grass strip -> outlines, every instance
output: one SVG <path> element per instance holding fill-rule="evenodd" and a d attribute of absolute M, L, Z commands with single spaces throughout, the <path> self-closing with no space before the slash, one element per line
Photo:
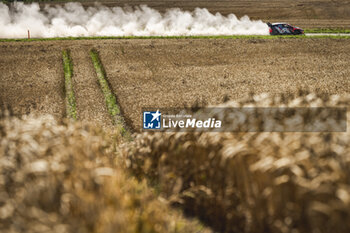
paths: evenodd
<path fill-rule="evenodd" d="M 350 29 L 340 28 L 313 28 L 309 29 L 304 29 L 305 33 L 350 33 Z"/>
<path fill-rule="evenodd" d="M 43 41 L 47 41 L 70 40 L 102 40 L 102 39 L 106 40 L 115 39 L 115 40 L 122 39 L 295 39 L 322 38 L 345 39 L 350 39 L 350 34 L 348 35 L 325 35 L 314 37 L 295 35 L 286 36 L 286 35 L 277 36 L 265 35 L 244 35 L 210 36 L 119 36 L 121 37 L 115 36 L 111 36 L 89 37 L 67 37 L 45 38 L 19 39 L 0 39 L 0 42 L 20 42 Z M 309 33 L 313 31 L 305 31 Z"/>
<path fill-rule="evenodd" d="M 68 50 L 63 50 L 62 52 L 65 82 L 66 103 L 66 111 L 67 117 L 72 119 L 77 120 L 77 116 L 76 105 L 75 96 L 72 82 L 73 68 L 72 62 L 70 58 L 70 55 Z"/>
<path fill-rule="evenodd" d="M 98 81 L 105 99 L 105 102 L 109 113 L 112 117 L 113 124 L 117 126 L 121 131 L 121 134 L 124 135 L 127 131 L 125 127 L 125 125 L 123 117 L 121 116 L 121 112 L 119 106 L 118 106 L 116 98 L 111 89 L 107 80 L 105 71 L 101 62 L 99 58 L 99 53 L 95 50 L 91 50 L 90 53 L 91 58 L 97 75 Z"/>

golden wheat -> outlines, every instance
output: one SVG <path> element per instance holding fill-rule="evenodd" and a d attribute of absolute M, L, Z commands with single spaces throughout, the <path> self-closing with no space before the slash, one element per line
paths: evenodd
<path fill-rule="evenodd" d="M 170 209 L 163 199 L 158 199 L 152 190 L 148 188 L 145 181 L 139 181 L 127 175 L 119 164 L 115 153 L 121 140 L 119 132 L 106 132 L 91 126 L 68 122 L 59 125 L 51 116 L 43 116 L 37 119 L 30 116 L 23 119 L 12 117 L 4 117 L 0 122 L 0 232 L 7 232 L 98 232 L 145 232 L 184 232 L 211 232 L 196 221 L 185 220 L 179 212 Z"/>
<path fill-rule="evenodd" d="M 146 133 L 138 135 L 133 145 L 127 148 L 124 154 L 127 159 L 127 164 L 138 177 L 147 177 L 158 182 L 162 193 L 175 204 L 182 206 L 185 210 L 200 217 L 222 232 L 243 232 L 256 233 L 267 232 L 278 233 L 291 232 L 296 233 L 323 232 L 342 233 L 350 231 L 350 146 L 350 136 L 349 131 L 341 133 L 279 133 L 273 132 L 251 133 L 192 133 L 186 132 Z M 324 96 L 300 93 L 300 95 L 270 95 L 264 94 L 251 97 L 240 102 L 229 102 L 223 105 L 228 107 L 257 106 L 261 107 L 276 106 L 312 106 L 317 107 L 334 106 L 349 106 L 350 96 Z"/>

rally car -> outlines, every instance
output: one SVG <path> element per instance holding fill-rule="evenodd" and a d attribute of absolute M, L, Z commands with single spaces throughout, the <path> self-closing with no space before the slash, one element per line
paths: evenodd
<path fill-rule="evenodd" d="M 267 23 L 267 24 L 269 27 L 269 31 L 270 35 L 302 35 L 304 34 L 304 30 L 298 27 L 295 27 L 289 24 L 285 23 L 276 23 L 270 24 L 272 23 Z"/>

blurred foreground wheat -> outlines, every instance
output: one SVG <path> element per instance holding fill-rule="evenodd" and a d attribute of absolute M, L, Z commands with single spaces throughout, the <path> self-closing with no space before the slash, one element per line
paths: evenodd
<path fill-rule="evenodd" d="M 279 233 L 319 233 L 323 232 L 336 233 L 350 232 L 350 135 L 349 131 L 341 133 L 278 133 L 274 132 L 254 133 L 190 133 L 186 132 L 146 133 L 138 135 L 134 143 L 125 150 L 126 163 L 139 178 L 147 177 L 159 185 L 161 192 L 176 205 L 182 206 L 186 211 L 202 218 L 216 229 L 223 232 L 256 233 L 268 232 Z M 348 107 L 350 102 L 350 96 L 329 96 L 301 93 L 297 95 L 279 95 L 273 96 L 265 94 L 248 98 L 239 102 L 229 102 L 222 105 L 228 107 L 269 107 L 274 106 L 303 107 Z M 300 121 L 308 122 L 307 116 L 303 116 Z"/>
<path fill-rule="evenodd" d="M 97 128 L 70 122 L 59 124 L 50 116 L 35 118 L 30 116 L 19 119 L 14 117 L 2 116 L 0 122 L 0 232 L 72 232 L 76 233 L 85 232 L 160 232 L 212 232 L 202 227 L 197 221 L 184 219 L 180 213 L 171 209 L 149 189 L 144 181 L 137 181 L 126 174 L 119 164 L 115 151 L 121 141 L 120 134 L 111 132 L 107 133 Z"/>

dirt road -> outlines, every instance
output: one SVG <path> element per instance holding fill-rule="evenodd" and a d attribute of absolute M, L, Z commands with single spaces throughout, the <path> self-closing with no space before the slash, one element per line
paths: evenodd
<path fill-rule="evenodd" d="M 208 0 L 193 0 L 189 1 L 185 0 L 120 0 L 116 1 L 110 0 L 97 0 L 102 4 L 108 6 L 132 6 L 147 5 L 162 12 L 170 8 L 179 8 L 183 10 L 193 11 L 196 7 L 207 8 L 210 12 L 215 13 L 219 12 L 225 16 L 232 13 L 239 17 L 246 15 L 253 19 L 260 19 L 264 21 L 279 22 L 286 22 L 305 28 L 350 28 L 350 2 L 346 0 L 338 0 L 334 1 L 324 0 L 298 0 L 294 1 L 286 0 L 277 0 L 273 1 L 263 0 L 218 0 L 214 1 Z M 82 0 L 81 3 L 85 6 L 94 6 L 96 1 Z M 49 4 L 63 4 L 67 2 L 56 3 Z"/>

